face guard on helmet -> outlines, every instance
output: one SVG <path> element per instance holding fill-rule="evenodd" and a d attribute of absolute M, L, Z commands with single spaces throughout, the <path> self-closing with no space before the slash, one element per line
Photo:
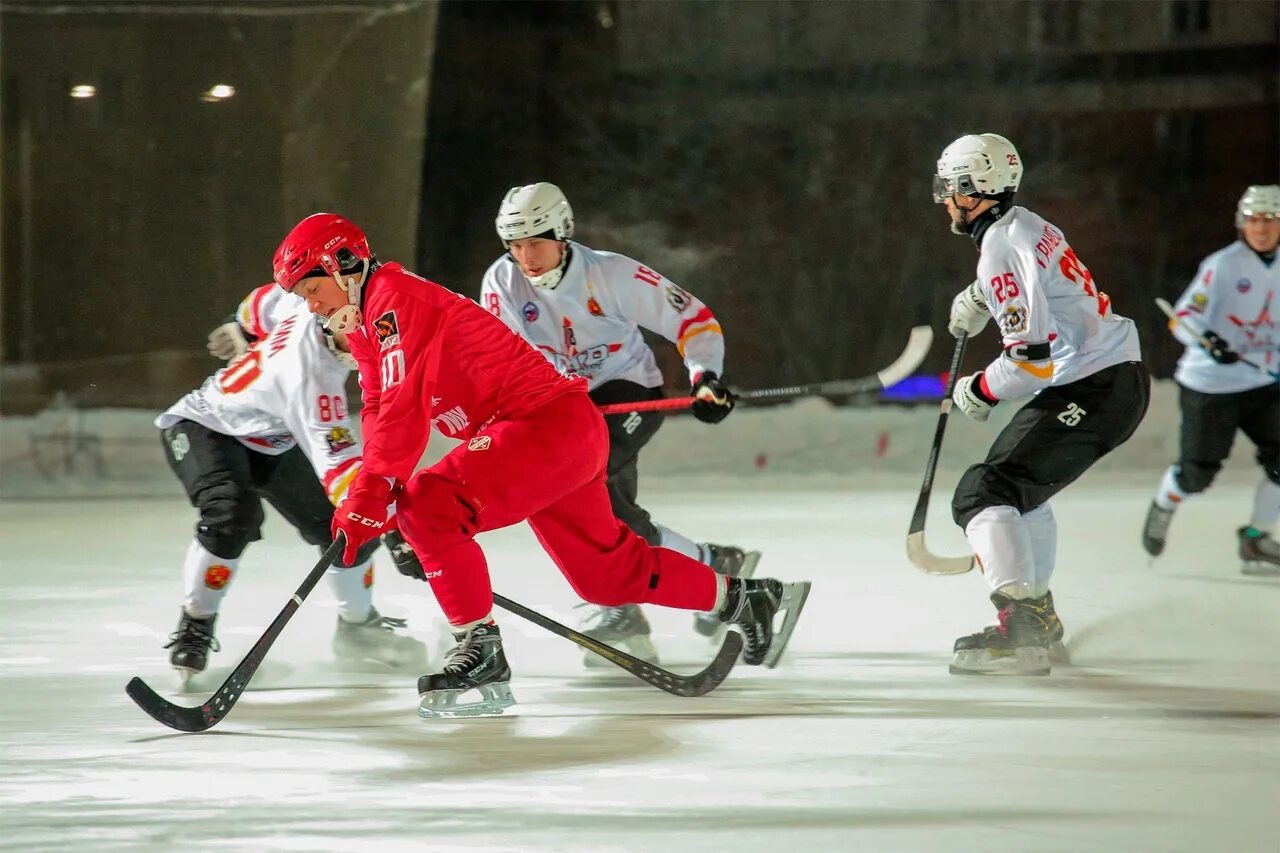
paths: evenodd
<path fill-rule="evenodd" d="M 956 194 L 968 197 L 1008 200 L 1019 187 L 1023 171 L 1023 165 L 1017 150 L 1007 138 L 993 133 L 962 136 L 948 145 L 939 158 L 933 182 L 933 199 L 939 205 Z"/>
<path fill-rule="evenodd" d="M 574 222 L 572 210 L 563 192 L 555 185 L 545 182 L 513 187 L 502 200 L 495 222 L 496 230 L 505 247 L 509 250 L 512 241 L 534 237 L 565 242 L 574 235 Z M 530 282 L 536 287 L 552 289 L 559 284 L 568 261 L 568 251 L 562 253 L 560 264 L 554 269 L 537 276 L 530 276 Z"/>
<path fill-rule="evenodd" d="M 1235 224 L 1237 229 L 1243 228 L 1246 219 L 1255 216 L 1262 216 L 1272 220 L 1280 216 L 1280 185 L 1254 185 L 1247 188 L 1238 203 L 1235 218 Z"/>
<path fill-rule="evenodd" d="M 345 333 L 357 327 L 361 320 L 359 306 L 361 291 L 373 258 L 364 232 L 346 219 L 331 213 L 317 213 L 305 218 L 292 229 L 277 249 L 273 258 L 274 277 L 279 286 L 290 293 L 302 279 L 323 275 L 331 276 L 348 297 L 348 305 L 336 310 L 325 325 L 334 331 Z"/>

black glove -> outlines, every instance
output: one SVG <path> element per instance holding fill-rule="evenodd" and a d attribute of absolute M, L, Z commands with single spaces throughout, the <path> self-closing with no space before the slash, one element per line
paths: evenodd
<path fill-rule="evenodd" d="M 694 416 L 705 423 L 718 423 L 726 417 L 734 407 L 735 399 L 729 389 L 714 372 L 707 371 L 702 373 L 692 387 L 691 394 L 695 399 L 691 407 Z"/>
<path fill-rule="evenodd" d="M 1206 351 L 1215 362 L 1226 365 L 1238 362 L 1239 356 L 1226 342 L 1221 336 L 1211 331 L 1205 331 L 1203 337 L 1208 344 Z"/>
<path fill-rule="evenodd" d="M 425 571 L 415 553 L 398 530 L 391 530 L 381 536 L 381 541 L 389 553 L 398 571 L 405 576 L 422 581 L 426 581 Z"/>

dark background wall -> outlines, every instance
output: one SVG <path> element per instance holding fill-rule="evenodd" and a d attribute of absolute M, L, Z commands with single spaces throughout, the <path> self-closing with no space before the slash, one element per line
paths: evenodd
<path fill-rule="evenodd" d="M 715 308 L 728 333 L 730 379 L 747 386 L 864 374 L 894 356 L 911 324 L 928 321 L 941 333 L 951 295 L 972 278 L 975 256 L 929 199 L 930 175 L 941 147 L 961 133 L 992 130 L 1013 138 L 1029 167 L 1019 200 L 1061 226 L 1120 311 L 1137 319 L 1152 369 L 1167 376 L 1177 352 L 1150 300 L 1181 291 L 1201 257 L 1233 239 L 1232 210 L 1242 189 L 1280 175 L 1280 6 L 1273 2 L 1170 0 L 811 2 L 204 2 L 5 3 L 0 4 L 2 176 L 0 218 L 0 405 L 34 404 L 57 389 L 161 406 L 217 365 L 203 354 L 204 335 L 249 287 L 267 280 L 270 253 L 293 220 L 315 209 L 337 209 L 365 225 L 378 251 L 471 296 L 500 248 L 491 224 L 502 193 L 514 184 L 551 179 L 569 193 L 584 243 L 634 255 L 695 291 Z M 237 97 L 209 105 L 194 94 L 223 80 L 237 85 Z M 89 73 L 100 97 L 76 102 L 65 93 Z M 945 367 L 945 342 L 926 367 Z"/>

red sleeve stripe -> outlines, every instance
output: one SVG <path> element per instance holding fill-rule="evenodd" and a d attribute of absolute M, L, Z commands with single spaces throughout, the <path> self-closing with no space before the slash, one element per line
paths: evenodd
<path fill-rule="evenodd" d="M 684 321 L 680 326 L 677 332 L 677 340 L 683 339 L 687 330 L 691 325 L 709 322 L 714 323 L 715 319 L 710 309 L 704 306 L 695 316 Z"/>
<path fill-rule="evenodd" d="M 332 501 L 337 503 L 339 499 L 344 496 L 345 490 L 358 471 L 362 461 L 359 456 L 345 461 L 327 471 L 323 479 L 324 488 Z"/>
<path fill-rule="evenodd" d="M 267 333 L 262 317 L 262 305 L 269 290 L 277 285 L 271 284 L 266 284 L 255 289 L 247 299 L 248 305 L 245 319 L 248 324 L 245 330 L 255 337 L 261 338 L 266 337 Z"/>

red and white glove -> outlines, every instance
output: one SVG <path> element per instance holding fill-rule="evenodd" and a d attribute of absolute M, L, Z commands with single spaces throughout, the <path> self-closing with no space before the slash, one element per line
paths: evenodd
<path fill-rule="evenodd" d="M 349 490 L 346 497 L 334 512 L 331 528 L 332 535 L 335 539 L 340 531 L 345 535 L 343 562 L 354 566 L 358 550 L 365 544 L 386 532 L 388 525 L 388 507 L 394 501 L 392 481 L 387 477 L 367 475 L 362 472 Z"/>
<path fill-rule="evenodd" d="M 979 372 L 962 378 L 956 382 L 952 397 L 954 404 L 960 408 L 968 416 L 982 423 L 988 419 L 991 410 L 999 401 L 983 389 L 983 373 Z"/>

